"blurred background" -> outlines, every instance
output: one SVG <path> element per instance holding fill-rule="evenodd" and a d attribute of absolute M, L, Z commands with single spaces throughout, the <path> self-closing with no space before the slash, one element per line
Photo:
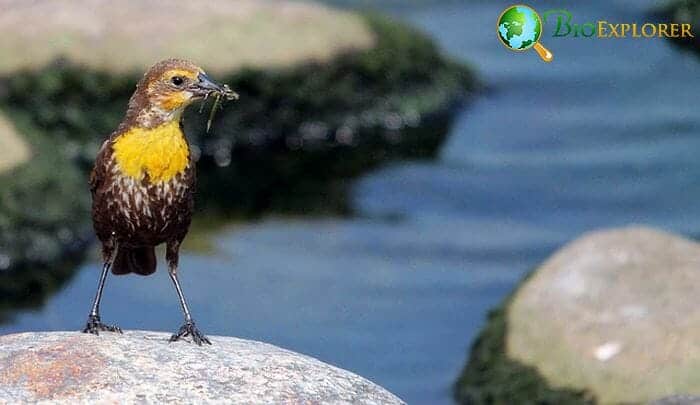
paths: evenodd
<path fill-rule="evenodd" d="M 562 245 L 588 230 L 641 223 L 693 237 L 700 233 L 700 219 L 697 215 L 700 117 L 695 102 L 700 85 L 697 42 L 676 43 L 666 40 L 551 38 L 546 25 L 541 41 L 554 53 L 554 62 L 545 65 L 534 52 L 512 53 L 498 42 L 494 22 L 509 2 L 440 0 L 339 0 L 320 3 L 277 1 L 122 1 L 116 8 L 101 0 L 75 2 L 0 0 L 0 296 L 0 334 L 39 330 L 76 330 L 84 326 L 101 265 L 90 227 L 87 176 L 99 144 L 117 126 L 137 79 L 154 61 L 173 56 L 190 58 L 241 94 L 240 102 L 224 106 L 208 135 L 203 133 L 207 115 L 189 110 L 184 123 L 198 161 L 199 183 L 196 218 L 181 259 L 181 280 L 198 324 L 205 333 L 261 340 L 304 353 L 367 377 L 414 404 L 498 402 L 497 397 L 480 397 L 455 385 L 468 359 L 468 351 L 488 315 L 528 273 Z M 109 277 L 101 317 L 124 328 L 173 331 L 182 321 L 176 297 L 162 264 L 154 277 Z M 618 0 L 580 3 L 540 1 L 529 4 L 540 11 L 564 6 L 581 22 L 670 20 L 698 22 L 698 3 Z M 40 16 L 44 24 L 28 24 Z"/>

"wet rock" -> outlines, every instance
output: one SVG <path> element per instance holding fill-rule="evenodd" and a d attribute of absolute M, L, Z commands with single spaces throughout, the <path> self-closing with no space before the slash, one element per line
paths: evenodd
<path fill-rule="evenodd" d="M 700 245 L 693 241 L 649 228 L 631 227 L 590 233 L 564 247 L 544 263 L 516 293 L 508 311 L 507 349 L 509 357 L 536 369 L 552 386 L 588 390 L 602 403 L 645 402 L 677 392 L 700 393 L 698 382 L 700 375 L 700 312 L 698 308 L 698 292 L 700 288 Z"/>
<path fill-rule="evenodd" d="M 96 336 L 73 332 L 47 332 L 15 334 L 0 337 L 0 403 L 51 401 L 55 403 L 82 403 L 108 402 L 121 403 L 214 402 L 259 404 L 282 403 L 329 403 L 402 404 L 401 400 L 382 388 L 359 376 L 309 357 L 263 343 L 228 337 L 211 337 L 212 346 L 199 347 L 187 342 L 168 343 L 169 335 L 162 333 L 134 331 L 122 335 L 107 333 Z"/>

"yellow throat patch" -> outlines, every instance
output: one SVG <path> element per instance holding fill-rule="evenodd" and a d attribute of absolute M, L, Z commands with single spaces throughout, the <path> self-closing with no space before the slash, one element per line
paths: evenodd
<path fill-rule="evenodd" d="M 177 120 L 150 129 L 134 128 L 129 130 L 115 139 L 113 143 L 114 155 L 121 173 L 141 181 L 147 173 L 151 182 L 166 182 L 184 171 L 189 162 L 189 150 L 183 133 Z"/>

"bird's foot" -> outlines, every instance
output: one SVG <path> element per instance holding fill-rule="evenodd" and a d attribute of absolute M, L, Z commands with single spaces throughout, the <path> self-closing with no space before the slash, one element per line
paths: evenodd
<path fill-rule="evenodd" d="M 193 321 L 187 321 L 179 330 L 179 331 L 170 338 L 170 342 L 174 342 L 179 340 L 187 336 L 191 336 L 193 342 L 200 346 L 204 343 L 211 345 L 211 343 L 208 338 L 197 329 Z"/>
<path fill-rule="evenodd" d="M 107 331 L 111 332 L 122 333 L 122 331 L 119 327 L 110 325 L 103 324 L 100 319 L 99 315 L 89 315 L 86 325 L 82 332 L 85 333 L 89 333 L 99 335 L 99 331 Z"/>

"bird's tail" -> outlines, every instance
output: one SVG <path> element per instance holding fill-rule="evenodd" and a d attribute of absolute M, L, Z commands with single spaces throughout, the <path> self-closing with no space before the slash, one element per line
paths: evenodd
<path fill-rule="evenodd" d="M 148 275 L 153 274 L 156 270 L 156 259 L 154 247 L 140 247 L 136 248 L 120 248 L 112 266 L 112 273 L 116 275 L 122 275 L 131 273 L 135 273 L 141 275 Z"/>

